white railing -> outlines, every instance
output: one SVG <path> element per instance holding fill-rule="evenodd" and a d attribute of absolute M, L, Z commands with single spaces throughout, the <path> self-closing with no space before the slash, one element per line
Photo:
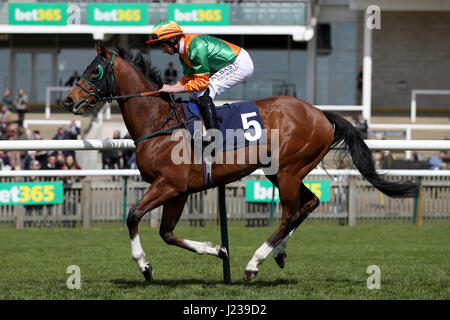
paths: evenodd
<path fill-rule="evenodd" d="M 0 141 L 0 150 L 7 151 L 26 151 L 31 150 L 35 151 L 62 150 L 132 150 L 136 148 L 132 139 L 87 139 L 85 140 L 12 140 Z M 421 150 L 425 151 L 436 150 L 450 150 L 450 140 L 365 140 L 365 142 L 370 149 L 379 150 L 398 150 L 402 151 L 411 150 Z"/>
<path fill-rule="evenodd" d="M 71 124 L 71 120 L 24 120 L 23 122 L 23 126 L 24 128 L 28 128 L 29 125 L 69 125 Z M 75 123 L 77 127 L 81 128 L 81 121 L 79 120 L 75 120 Z"/>
<path fill-rule="evenodd" d="M 140 177 L 140 172 L 136 169 L 117 169 L 113 170 L 109 169 L 105 170 L 91 169 L 85 170 L 0 170 L 0 177 L 28 177 L 32 176 L 39 177 L 109 177 L 115 176 L 128 177 Z M 382 175 L 396 176 L 427 177 L 450 177 L 450 170 L 377 170 L 378 173 Z M 359 171 L 351 169 L 331 169 L 327 170 L 319 169 L 313 169 L 307 176 L 359 176 L 361 175 Z M 257 169 L 250 175 L 259 176 L 264 176 L 264 171 Z"/>
<path fill-rule="evenodd" d="M 411 122 L 416 122 L 417 105 L 416 98 L 417 95 L 450 95 L 450 90 L 435 90 L 417 89 L 413 89 L 411 92 Z"/>
<path fill-rule="evenodd" d="M 323 111 L 335 111 L 333 112 L 342 111 L 359 111 L 363 112 L 365 109 L 365 107 L 363 106 L 349 105 L 315 105 L 316 108 L 318 108 Z M 371 119 L 366 119 L 369 120 Z"/>
<path fill-rule="evenodd" d="M 406 140 L 412 140 L 412 130 L 448 130 L 450 133 L 450 125 L 428 124 L 375 124 L 371 123 L 369 126 L 369 130 L 376 129 L 392 129 L 404 131 L 406 132 Z M 406 150 L 405 155 L 406 159 L 410 159 L 411 155 L 411 150 Z"/>

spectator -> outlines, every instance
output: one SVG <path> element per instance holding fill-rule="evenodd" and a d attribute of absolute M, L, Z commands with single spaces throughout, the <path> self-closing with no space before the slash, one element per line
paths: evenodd
<path fill-rule="evenodd" d="M 127 162 L 127 168 L 130 169 L 137 169 L 136 153 L 134 150 L 132 154 L 130 157 Z"/>
<path fill-rule="evenodd" d="M 51 152 L 47 154 L 46 162 L 45 160 L 44 163 L 42 167 L 45 170 L 57 170 L 56 157 L 56 152 Z"/>
<path fill-rule="evenodd" d="M 33 170 L 39 170 L 41 169 L 41 165 L 39 161 L 37 160 L 31 160 L 29 164 L 29 167 L 26 169 Z M 35 181 L 37 178 L 34 176 L 30 177 L 31 182 L 32 181 Z"/>
<path fill-rule="evenodd" d="M 20 151 L 9 151 L 8 150 L 7 155 L 9 159 L 10 165 L 13 170 L 20 170 L 21 161 L 20 156 Z M 7 136 L 7 140 L 15 140 L 15 135 L 12 133 Z"/>
<path fill-rule="evenodd" d="M 80 79 L 80 77 L 77 71 L 73 71 L 75 72 L 73 74 L 65 84 L 65 86 L 72 87 L 76 85 L 76 84 Z"/>
<path fill-rule="evenodd" d="M 44 205 L 28 205 L 26 206 L 25 207 L 25 215 L 30 216 L 34 213 L 40 216 L 43 214 Z M 39 161 L 37 160 L 32 160 L 29 162 L 29 166 L 24 169 L 31 170 L 41 170 L 41 165 Z M 32 182 L 39 181 L 39 179 L 35 176 L 30 176 L 25 178 L 26 181 Z M 40 225 L 40 221 L 36 221 L 37 225 Z"/>
<path fill-rule="evenodd" d="M 130 169 L 131 167 L 131 163 L 129 163 L 130 158 L 131 158 L 134 151 L 132 150 L 123 150 L 122 152 L 123 168 L 126 169 Z M 123 139 L 132 139 L 129 133 L 127 132 Z"/>
<path fill-rule="evenodd" d="M 23 128 L 20 128 L 19 126 L 18 131 L 19 129 L 18 136 L 18 140 L 30 140 L 32 135 L 31 131 L 29 129 L 21 127 Z M 26 168 L 24 165 L 24 161 L 27 156 L 27 151 L 21 151 L 20 154 L 21 168 Z"/>
<path fill-rule="evenodd" d="M 75 120 L 72 120 L 68 130 L 69 138 L 70 139 L 74 139 L 74 140 L 79 138 L 80 132 L 80 128 L 76 125 Z"/>
<path fill-rule="evenodd" d="M 430 158 L 429 161 L 429 169 L 432 170 L 438 170 L 443 168 L 444 167 L 444 163 L 443 161 L 445 157 L 446 159 L 446 153 L 443 151 L 439 151 L 438 155 L 436 155 Z"/>
<path fill-rule="evenodd" d="M 418 162 L 423 161 L 425 160 L 424 156 L 417 151 L 413 151 L 411 157 L 411 161 Z"/>
<path fill-rule="evenodd" d="M 67 156 L 65 160 L 65 164 L 63 165 L 62 170 L 81 170 L 81 168 L 76 161 L 74 157 L 75 156 L 70 155 L 68 156 Z M 77 177 L 65 177 L 63 182 L 71 184 L 72 183 L 81 181 L 81 177 L 79 176 L 75 176 Z"/>
<path fill-rule="evenodd" d="M 381 156 L 380 165 L 382 169 L 393 169 L 394 167 L 394 159 L 391 153 L 387 150 L 383 150 L 381 153 Z"/>
<path fill-rule="evenodd" d="M 355 123 L 355 126 L 359 131 L 362 135 L 364 139 L 367 139 L 368 137 L 368 127 L 367 122 L 363 117 L 361 114 L 359 114 Z"/>
<path fill-rule="evenodd" d="M 63 165 L 64 166 L 66 161 L 66 157 L 63 152 L 64 151 L 57 151 L 56 154 L 56 165 L 57 169 L 63 169 Z"/>
<path fill-rule="evenodd" d="M 28 151 L 23 162 L 23 167 L 25 170 L 28 169 L 30 165 L 32 160 L 36 160 L 40 162 L 42 168 L 42 164 L 46 161 L 47 155 L 48 154 L 44 151 Z M 43 140 L 38 130 L 36 130 L 32 132 L 32 140 Z"/>
<path fill-rule="evenodd" d="M 3 100 L 3 104 L 6 105 L 9 111 L 12 111 L 13 109 L 14 98 L 12 93 L 10 89 L 5 89 L 4 94 Z"/>
<path fill-rule="evenodd" d="M 15 138 L 17 130 L 16 131 L 17 125 L 14 123 L 12 122 L 7 124 L 5 129 L 3 131 L 3 137 L 1 138 L 8 139 L 9 136 L 13 136 Z"/>
<path fill-rule="evenodd" d="M 63 127 L 59 127 L 56 134 L 53 138 L 53 140 L 64 140 L 69 139 L 69 134 L 65 131 Z"/>
<path fill-rule="evenodd" d="M 11 113 L 8 109 L 6 105 L 3 105 L 1 108 L 0 120 L 0 124 L 2 132 L 2 135 L 4 135 L 6 130 L 7 126 L 13 122 L 13 117 Z"/>
<path fill-rule="evenodd" d="M 5 154 L 5 152 L 0 150 L 0 170 L 10 170 L 12 169 L 9 158 L 7 154 Z"/>
<path fill-rule="evenodd" d="M 175 65 L 171 62 L 169 62 L 168 67 L 165 71 L 164 78 L 164 82 L 167 84 L 175 84 L 177 81 L 177 71 L 173 66 Z"/>
<path fill-rule="evenodd" d="M 64 170 L 81 170 L 81 168 L 78 164 L 73 156 L 69 155 L 65 160 L 65 163 L 62 168 Z"/>
<path fill-rule="evenodd" d="M 382 168 L 381 165 L 381 159 L 382 157 L 380 152 L 374 152 L 372 156 L 374 163 L 375 168 L 376 170 L 380 170 Z"/>
<path fill-rule="evenodd" d="M 65 140 L 70 139 L 70 135 L 63 127 L 59 127 L 56 134 L 53 138 L 53 140 Z M 63 153 L 65 157 L 69 155 L 70 154 L 74 155 L 74 151 L 64 150 Z"/>
<path fill-rule="evenodd" d="M 359 74 L 358 72 L 357 81 L 357 103 L 363 104 L 362 103 L 362 98 L 363 80 L 363 71 L 361 67 Z"/>
<path fill-rule="evenodd" d="M 101 151 L 102 157 L 103 169 L 118 169 L 122 168 L 121 163 L 123 152 L 119 150 L 103 150 Z M 113 139 L 120 139 L 120 132 L 119 130 L 115 130 L 113 135 Z"/>
<path fill-rule="evenodd" d="M 18 92 L 15 103 L 16 103 L 16 108 L 18 115 L 18 121 L 19 127 L 23 127 L 24 115 L 27 110 L 28 99 L 26 93 L 25 95 L 24 89 L 20 88 Z"/>

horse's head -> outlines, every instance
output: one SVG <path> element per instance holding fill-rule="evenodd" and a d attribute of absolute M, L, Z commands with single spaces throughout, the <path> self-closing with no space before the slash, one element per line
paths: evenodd
<path fill-rule="evenodd" d="M 116 93 L 116 85 L 113 64 L 114 62 L 115 54 L 111 53 L 101 42 L 96 44 L 96 47 L 98 54 L 85 70 L 76 85 L 62 101 L 63 106 L 68 110 L 78 115 L 82 114 L 88 107 L 96 106 L 99 102 L 103 102 Z"/>

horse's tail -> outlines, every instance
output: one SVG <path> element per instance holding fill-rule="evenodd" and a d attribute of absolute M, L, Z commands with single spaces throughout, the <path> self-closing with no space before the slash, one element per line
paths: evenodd
<path fill-rule="evenodd" d="M 400 197 L 407 198 L 416 196 L 418 191 L 415 183 L 399 181 L 401 182 L 390 181 L 386 180 L 376 172 L 374 163 L 372 157 L 372 153 L 365 143 L 361 134 L 352 124 L 334 112 L 323 111 L 323 112 L 330 122 L 335 126 L 334 139 L 331 148 L 341 143 L 343 144 L 339 146 L 344 148 L 343 153 L 351 155 L 354 164 L 360 173 L 374 186 L 383 193 L 392 197 Z"/>

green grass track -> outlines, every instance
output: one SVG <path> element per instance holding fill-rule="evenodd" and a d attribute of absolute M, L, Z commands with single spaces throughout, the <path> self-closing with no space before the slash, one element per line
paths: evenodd
<path fill-rule="evenodd" d="M 261 268 L 258 277 L 252 283 L 244 283 L 242 279 L 245 266 L 255 251 L 277 227 L 248 227 L 231 223 L 229 227 L 230 255 L 232 285 L 223 285 L 222 260 L 211 256 L 201 256 L 180 248 L 166 245 L 158 235 L 158 229 L 153 229 L 143 223 L 140 229 L 140 238 L 148 259 L 155 269 L 155 280 L 148 285 L 131 258 L 130 245 L 127 228 L 121 225 L 69 229 L 65 228 L 27 229 L 0 228 L 0 299 L 216 299 L 220 300 L 237 299 L 295 300 L 300 299 L 450 299 L 450 220 L 425 220 L 423 227 L 416 227 L 405 221 L 360 221 L 355 227 L 340 226 L 334 221 L 307 221 L 292 235 L 287 248 L 287 261 L 284 269 L 279 269 L 271 254 Z M 220 230 L 218 226 L 194 227 L 180 225 L 175 230 L 176 236 L 199 241 L 212 241 L 214 245 L 220 243 Z M 81 271 L 81 290 L 67 289 L 66 282 L 70 275 L 66 271 L 69 265 L 78 265 Z M 379 266 L 381 273 L 380 289 L 368 290 L 366 269 L 372 265 Z"/>

